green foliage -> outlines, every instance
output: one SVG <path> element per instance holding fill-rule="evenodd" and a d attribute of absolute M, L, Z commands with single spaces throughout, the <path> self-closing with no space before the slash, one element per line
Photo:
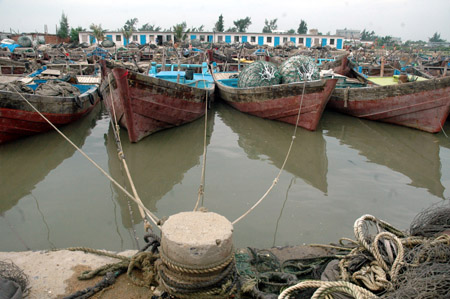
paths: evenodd
<path fill-rule="evenodd" d="M 224 32 L 224 22 L 222 14 L 219 17 L 219 18 L 215 25 L 214 30 L 214 31 L 219 32 Z"/>
<path fill-rule="evenodd" d="M 365 28 L 361 33 L 361 35 L 360 39 L 364 41 L 373 41 L 378 37 L 376 36 L 374 31 L 369 32 L 368 30 L 367 32 Z"/>
<path fill-rule="evenodd" d="M 65 13 L 63 11 L 60 21 L 60 26 L 57 32 L 57 36 L 61 38 L 67 38 L 69 35 L 69 27 L 67 15 L 63 14 Z"/>
<path fill-rule="evenodd" d="M 307 24 L 303 19 L 302 19 L 297 30 L 297 33 L 300 34 L 306 34 L 308 29 Z"/>
<path fill-rule="evenodd" d="M 197 28 L 198 27 L 193 27 L 189 30 L 192 32 L 203 32 L 204 28 L 204 25 L 202 25 Z"/>
<path fill-rule="evenodd" d="M 436 32 L 435 32 L 433 36 L 430 39 L 429 37 L 429 42 L 445 42 L 445 40 L 441 39 L 440 34 Z"/>
<path fill-rule="evenodd" d="M 295 34 L 296 33 L 295 29 L 289 29 L 288 32 L 290 34 Z"/>
<path fill-rule="evenodd" d="M 123 26 L 123 30 L 128 31 L 134 32 L 137 31 L 136 28 L 136 24 L 138 23 L 138 19 L 137 18 L 133 18 L 126 21 L 125 25 Z"/>
<path fill-rule="evenodd" d="M 246 17 L 245 19 L 240 19 L 233 22 L 236 28 L 237 32 L 246 32 L 247 28 L 252 24 L 251 19 L 250 17 Z"/>
<path fill-rule="evenodd" d="M 106 31 L 107 30 L 103 30 L 101 24 L 97 25 L 93 23 L 90 26 L 90 28 L 93 32 L 94 37 L 100 42 L 100 41 L 104 40 L 104 34 Z"/>
<path fill-rule="evenodd" d="M 161 31 L 161 27 L 159 26 L 151 25 L 148 23 L 147 23 L 143 25 L 137 30 L 142 31 L 153 31 L 157 32 Z"/>
<path fill-rule="evenodd" d="M 86 31 L 86 29 L 82 28 L 83 27 L 79 26 L 76 28 L 71 28 L 70 33 L 70 41 L 73 42 L 79 42 L 79 32 Z"/>
<path fill-rule="evenodd" d="M 276 30 L 278 26 L 277 25 L 277 17 L 276 19 L 270 20 L 265 19 L 265 26 L 263 28 L 262 32 L 265 33 L 272 33 L 274 29 L 275 30 Z"/>
<path fill-rule="evenodd" d="M 224 32 L 237 32 L 237 28 L 235 27 L 230 27 Z"/>
<path fill-rule="evenodd" d="M 186 40 L 187 36 L 187 35 L 190 31 L 190 29 L 187 29 L 186 31 L 187 25 L 185 21 L 184 22 L 174 25 L 173 28 L 175 40 L 176 42 L 178 41 L 182 41 Z"/>

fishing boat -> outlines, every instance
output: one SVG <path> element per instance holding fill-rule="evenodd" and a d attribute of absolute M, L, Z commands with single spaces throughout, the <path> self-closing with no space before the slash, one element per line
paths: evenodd
<path fill-rule="evenodd" d="M 318 80 L 306 81 L 284 84 L 279 84 L 267 86 L 238 88 L 238 83 L 237 72 L 213 72 L 213 76 L 218 89 L 220 97 L 233 107 L 240 111 L 263 118 L 280 121 L 299 126 L 312 131 L 316 129 L 322 115 L 324 109 L 336 84 L 337 79 L 329 78 L 323 78 Z M 300 109 L 300 116 L 297 123 L 297 116 Z"/>
<path fill-rule="evenodd" d="M 199 65 L 180 65 L 185 71 L 178 70 L 178 65 L 170 65 L 171 70 L 164 70 L 168 65 L 161 66 L 153 63 L 147 75 L 126 68 L 114 62 L 101 60 L 102 74 L 101 92 L 105 101 L 105 105 L 112 119 L 117 121 L 121 126 L 127 129 L 130 142 L 136 142 L 149 135 L 161 130 L 182 125 L 202 117 L 209 102 L 213 100 L 215 86 L 206 63 Z M 201 73 L 194 73 L 194 69 L 201 69 Z"/>
<path fill-rule="evenodd" d="M 368 76 L 362 67 L 350 62 L 351 70 L 357 81 L 342 76 L 332 95 L 327 107 L 343 113 L 362 118 L 390 123 L 409 127 L 433 133 L 440 131 L 450 111 L 450 77 L 431 79 L 411 75 L 401 74 L 397 71 L 393 75 L 385 76 L 381 71 L 378 76 Z"/>
<path fill-rule="evenodd" d="M 10 86 L 5 89 L 0 90 L 0 144 L 31 135 L 45 132 L 51 130 L 52 126 L 33 109 L 30 104 L 46 117 L 51 123 L 58 127 L 71 123 L 79 119 L 91 111 L 100 100 L 100 96 L 97 85 L 87 85 L 71 84 L 57 80 L 49 80 L 47 81 L 35 81 L 28 85 L 16 84 L 12 87 Z M 64 88 L 63 94 L 55 95 L 55 90 L 60 90 Z M 45 92 L 45 86 L 53 90 L 51 92 Z M 71 87 L 70 89 L 64 89 L 67 85 Z"/>

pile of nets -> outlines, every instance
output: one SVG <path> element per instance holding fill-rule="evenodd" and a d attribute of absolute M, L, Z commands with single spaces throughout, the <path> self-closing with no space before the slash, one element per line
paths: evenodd
<path fill-rule="evenodd" d="M 102 47 L 111 47 L 115 46 L 115 43 L 112 41 L 108 39 L 104 40 L 101 43 Z"/>
<path fill-rule="evenodd" d="M 22 296 L 26 297 L 28 295 L 29 287 L 29 281 L 27 276 L 18 266 L 11 262 L 0 261 L 0 298 L 22 298 Z"/>
<path fill-rule="evenodd" d="M 32 46 L 32 42 L 30 38 L 26 36 L 20 36 L 18 39 L 17 44 L 18 44 L 23 47 L 30 47 Z"/>
<path fill-rule="evenodd" d="M 50 80 L 45 83 L 41 84 L 36 88 L 35 93 L 35 94 L 47 96 L 74 96 L 79 95 L 81 94 L 79 89 L 69 83 L 57 80 Z"/>
<path fill-rule="evenodd" d="M 243 69 L 239 76 L 238 81 L 238 87 L 241 88 L 248 87 L 269 86 L 279 84 L 281 83 L 281 76 L 276 66 L 272 63 L 264 61 L 258 61 L 249 65 Z"/>
<path fill-rule="evenodd" d="M 14 81 L 12 82 L 11 82 L 0 84 L 0 90 L 2 90 L 12 92 L 16 92 L 33 94 L 34 93 L 33 89 L 24 84 L 23 82 L 19 81 Z"/>
<path fill-rule="evenodd" d="M 298 55 L 289 58 L 281 64 L 279 68 L 282 79 L 282 83 L 289 83 L 305 81 L 309 81 L 316 80 L 320 78 L 320 73 L 318 68 L 315 62 L 309 57 L 302 55 Z"/>
<path fill-rule="evenodd" d="M 320 79 L 320 72 L 314 61 L 309 57 L 302 55 L 298 55 L 289 58 L 278 67 L 272 63 L 264 61 L 257 61 L 245 67 L 239 75 L 238 86 L 239 88 L 250 87 L 267 86 L 279 84 L 316 80 Z"/>

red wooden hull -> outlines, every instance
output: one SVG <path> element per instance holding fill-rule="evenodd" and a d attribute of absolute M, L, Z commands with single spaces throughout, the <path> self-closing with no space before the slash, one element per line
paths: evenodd
<path fill-rule="evenodd" d="M 12 92 L 4 91 L 0 91 L 0 144 L 24 137 L 49 131 L 53 128 L 22 99 L 19 94 Z M 78 105 L 73 97 L 66 97 L 44 96 L 29 94 L 22 94 L 26 99 L 57 127 L 68 124 L 77 120 L 90 112 L 99 101 L 101 99 L 94 88 L 89 93 L 85 93 L 78 97 Z"/>
<path fill-rule="evenodd" d="M 325 107 L 336 84 L 337 79 L 324 79 L 322 80 L 304 83 L 295 83 L 253 88 L 233 88 L 216 81 L 220 96 L 229 104 L 238 110 L 246 113 L 260 117 L 284 122 L 295 125 L 297 122 L 297 116 L 302 102 L 300 118 L 297 125 L 312 131 L 316 129 Z M 306 84 L 305 88 L 302 87 Z"/>
<path fill-rule="evenodd" d="M 105 76 L 103 80 L 101 89 L 105 104 L 111 116 L 112 120 L 117 119 L 121 126 L 127 129 L 130 142 L 136 142 L 149 135 L 163 129 L 179 126 L 183 124 L 191 122 L 201 117 L 205 114 L 205 109 L 207 101 L 212 99 L 214 91 L 214 87 L 203 89 L 176 83 L 144 75 L 118 67 L 107 69 L 104 62 L 102 66 Z"/>
<path fill-rule="evenodd" d="M 450 111 L 450 77 L 433 80 L 419 81 L 397 85 L 355 88 L 347 90 L 336 88 L 328 104 L 329 108 L 357 117 L 380 121 L 413 128 L 428 132 L 435 133 L 441 131 L 443 125 L 447 118 Z"/>

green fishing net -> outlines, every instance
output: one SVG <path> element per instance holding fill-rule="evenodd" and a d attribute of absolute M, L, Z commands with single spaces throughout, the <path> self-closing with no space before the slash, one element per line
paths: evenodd
<path fill-rule="evenodd" d="M 281 83 L 281 76 L 275 64 L 269 62 L 263 61 L 257 61 L 247 66 L 243 69 L 239 75 L 238 82 L 238 87 L 241 88 L 248 87 L 269 86 L 279 84 Z"/>
<path fill-rule="evenodd" d="M 291 57 L 282 63 L 279 68 L 280 73 L 282 77 L 282 83 L 291 83 L 296 82 L 318 80 L 320 77 L 320 73 L 318 68 L 314 61 L 309 57 L 302 55 L 298 55 Z"/>

